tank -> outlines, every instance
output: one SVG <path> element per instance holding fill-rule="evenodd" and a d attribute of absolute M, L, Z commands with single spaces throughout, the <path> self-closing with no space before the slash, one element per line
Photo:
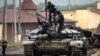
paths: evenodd
<path fill-rule="evenodd" d="M 81 34 L 82 33 L 78 31 L 73 29 L 65 28 L 61 31 L 61 37 L 60 35 L 56 35 L 58 34 L 54 31 L 56 30 L 51 29 L 53 30 L 46 34 L 39 34 L 35 33 L 39 31 L 40 29 L 41 31 L 41 28 L 38 28 L 30 32 L 29 41 L 34 41 L 34 47 L 35 45 L 34 50 L 35 48 L 34 54 L 35 56 L 50 55 L 55 55 L 53 56 L 58 55 L 65 55 L 70 56 L 75 54 L 76 53 L 81 53 L 79 54 L 84 56 L 87 55 L 87 46 L 86 48 L 87 45 L 86 44 L 87 40 L 85 36 Z M 48 34 L 52 35 L 50 36 L 54 38 L 49 38 Z"/>
<path fill-rule="evenodd" d="M 86 56 L 87 52 L 87 49 L 86 44 L 87 40 L 85 36 L 80 32 L 74 29 L 67 28 L 64 24 L 65 24 L 64 22 L 64 18 L 61 12 L 59 11 L 55 11 L 57 10 L 51 7 L 55 7 L 51 5 L 48 5 L 47 7 L 47 11 L 48 9 L 50 10 L 49 13 L 51 13 L 49 16 L 48 23 L 47 21 L 43 22 L 40 22 L 38 17 L 38 22 L 40 26 L 35 29 L 34 30 L 29 32 L 28 42 L 29 41 L 34 41 L 29 43 L 33 44 L 31 45 L 25 45 L 26 43 L 25 41 L 24 46 L 24 50 L 27 51 L 29 49 L 32 51 L 28 52 L 26 53 L 30 53 L 28 54 L 32 53 L 32 55 L 30 56 L 39 56 L 48 55 L 57 56 L 62 55 L 71 56 L 75 54 L 75 53 L 79 53 L 83 56 Z M 55 21 L 56 16 L 58 16 L 57 19 L 58 20 L 57 23 L 55 22 L 56 20 Z M 53 17 L 53 21 L 54 20 L 52 23 L 51 17 Z M 51 4 L 50 2 L 47 4 Z M 54 15 L 51 15 L 52 13 Z M 30 46 L 32 47 L 27 47 Z"/>

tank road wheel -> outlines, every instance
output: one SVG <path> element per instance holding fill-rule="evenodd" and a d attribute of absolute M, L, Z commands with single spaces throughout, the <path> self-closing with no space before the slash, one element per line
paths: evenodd
<path fill-rule="evenodd" d="M 58 55 L 52 55 L 55 56 L 60 56 Z"/>
<path fill-rule="evenodd" d="M 34 56 L 43 56 L 43 55 L 39 53 L 35 53 Z"/>
<path fill-rule="evenodd" d="M 82 51 L 82 56 L 87 56 L 87 48 L 83 48 Z"/>
<path fill-rule="evenodd" d="M 40 52 L 36 51 L 34 52 L 34 56 L 42 56 L 44 55 Z"/>
<path fill-rule="evenodd" d="M 72 54 L 72 47 L 70 46 L 68 51 L 67 56 L 71 56 Z"/>

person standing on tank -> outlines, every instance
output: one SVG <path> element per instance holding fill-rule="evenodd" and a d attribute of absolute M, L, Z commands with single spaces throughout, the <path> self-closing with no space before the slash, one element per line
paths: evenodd
<path fill-rule="evenodd" d="M 63 29 L 64 23 L 64 17 L 60 11 L 57 11 L 58 18 L 57 22 L 59 26 L 58 29 L 58 34 L 60 34 L 62 29 Z"/>
<path fill-rule="evenodd" d="M 55 5 L 53 4 L 49 1 L 47 4 L 46 11 L 50 12 L 49 13 L 49 18 L 48 19 L 50 27 L 51 26 L 53 26 L 53 22 L 55 25 L 55 21 L 56 11 Z"/>

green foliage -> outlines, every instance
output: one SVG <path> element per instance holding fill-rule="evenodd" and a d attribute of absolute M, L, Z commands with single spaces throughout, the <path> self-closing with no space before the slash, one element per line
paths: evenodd
<path fill-rule="evenodd" d="M 91 7 L 96 8 L 96 3 L 90 3 L 92 4 L 79 5 L 71 5 L 71 10 L 82 9 L 86 9 L 87 7 Z M 42 2 L 36 5 L 38 10 L 40 11 L 44 11 L 45 9 L 45 3 Z M 66 5 L 64 6 L 60 5 L 56 5 L 56 8 L 59 10 L 68 10 L 68 7 L 70 6 Z M 8 9 L 13 9 L 13 4 L 10 4 L 8 5 L 7 6 Z M 3 10 L 4 6 L 0 8 L 0 10 Z"/>
<path fill-rule="evenodd" d="M 56 6 L 58 10 L 68 10 L 68 6 L 62 6 L 58 5 Z"/>
<path fill-rule="evenodd" d="M 88 4 L 82 5 L 75 5 L 71 7 L 72 10 L 81 9 L 87 9 L 89 7 L 96 8 L 96 6 L 93 2 L 92 4 Z"/>
<path fill-rule="evenodd" d="M 45 10 L 45 3 L 38 3 L 40 4 L 36 5 L 38 10 L 42 10 L 41 11 Z"/>
<path fill-rule="evenodd" d="M 13 4 L 10 4 L 6 7 L 9 9 L 13 9 L 14 8 Z"/>
<path fill-rule="evenodd" d="M 13 4 L 8 4 L 7 7 L 7 9 L 13 9 L 14 8 Z M 2 6 L 1 8 L 0 6 L 0 10 L 3 10 L 4 8 L 4 6 Z"/>
<path fill-rule="evenodd" d="M 4 9 L 2 8 L 4 7 L 0 7 L 0 10 Z"/>

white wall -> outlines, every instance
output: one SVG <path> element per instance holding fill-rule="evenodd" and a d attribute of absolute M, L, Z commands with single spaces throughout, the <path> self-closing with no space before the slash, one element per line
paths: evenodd
<path fill-rule="evenodd" d="M 89 10 L 75 10 L 77 11 L 73 12 L 64 13 L 64 17 L 70 19 L 78 21 L 77 24 L 77 26 L 82 27 L 80 28 L 87 29 L 96 28 L 97 26 L 100 22 L 100 14 L 93 12 Z M 71 16 L 72 13 L 73 16 Z"/>

